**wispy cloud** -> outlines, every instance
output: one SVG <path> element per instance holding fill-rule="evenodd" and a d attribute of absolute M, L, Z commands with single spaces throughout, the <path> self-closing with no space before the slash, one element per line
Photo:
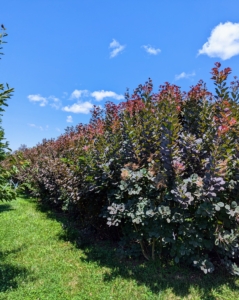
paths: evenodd
<path fill-rule="evenodd" d="M 175 76 L 176 81 L 177 80 L 185 78 L 187 79 L 196 75 L 196 73 L 195 72 L 189 73 L 182 72 L 181 74 Z"/>
<path fill-rule="evenodd" d="M 142 46 L 145 50 L 145 51 L 151 55 L 156 55 L 160 53 L 161 51 L 161 49 L 152 47 L 153 46 L 148 45 L 144 45 Z"/>
<path fill-rule="evenodd" d="M 42 131 L 44 130 L 42 126 L 38 126 L 35 124 L 31 123 L 27 124 L 31 127 L 39 129 Z"/>
<path fill-rule="evenodd" d="M 68 93 L 67 92 L 63 92 L 63 94 L 62 98 L 66 98 L 68 95 Z"/>
<path fill-rule="evenodd" d="M 66 122 L 71 123 L 73 122 L 73 119 L 71 115 L 70 115 L 68 116 L 67 117 Z"/>
<path fill-rule="evenodd" d="M 41 105 L 39 106 L 42 106 L 43 107 L 44 105 L 45 107 L 48 102 L 46 98 L 41 96 L 40 94 L 36 94 L 34 95 L 29 95 L 27 98 L 32 102 L 38 103 L 37 102 Z"/>
<path fill-rule="evenodd" d="M 54 96 L 51 96 L 47 98 L 49 101 L 50 103 L 51 101 L 50 106 L 56 109 L 59 109 L 62 105 L 61 100 L 58 98 Z"/>
<path fill-rule="evenodd" d="M 104 99 L 105 98 L 112 98 L 117 100 L 121 100 L 124 99 L 124 96 L 116 93 L 112 91 L 106 91 L 102 90 L 100 91 L 95 91 L 91 93 L 91 96 L 95 98 L 96 101 L 100 101 Z"/>
<path fill-rule="evenodd" d="M 89 94 L 88 90 L 76 90 L 78 89 L 74 90 L 71 94 L 70 99 L 78 99 L 82 97 L 83 96 L 87 96 Z"/>
<path fill-rule="evenodd" d="M 39 103 L 39 105 L 43 107 L 47 105 L 48 104 L 53 107 L 53 108 L 58 109 L 61 107 L 61 103 L 60 99 L 54 96 L 44 97 L 39 94 L 33 94 L 35 95 L 30 95 L 27 97 L 31 103 L 32 102 Z"/>
<path fill-rule="evenodd" d="M 116 57 L 118 54 L 124 50 L 126 46 L 125 45 L 121 45 L 119 42 L 114 39 L 113 40 L 110 44 L 109 48 L 110 48 L 114 49 L 110 52 L 110 58 Z"/>
<path fill-rule="evenodd" d="M 210 36 L 207 41 L 198 52 L 198 55 L 202 54 L 206 54 L 210 57 L 218 57 L 224 60 L 230 59 L 232 57 L 239 54 L 239 23 L 235 23 L 227 22 L 223 24 L 221 23 L 215 27 L 212 31 Z"/>
<path fill-rule="evenodd" d="M 91 102 L 85 101 L 87 102 L 82 102 L 74 103 L 74 104 L 70 106 L 66 106 L 62 108 L 63 111 L 77 113 L 81 113 L 88 114 L 93 107 L 93 104 Z"/>

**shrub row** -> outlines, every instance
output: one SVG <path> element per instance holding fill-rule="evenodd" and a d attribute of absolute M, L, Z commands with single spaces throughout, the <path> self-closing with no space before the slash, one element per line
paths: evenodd
<path fill-rule="evenodd" d="M 131 96 L 126 92 L 126 101 L 116 105 L 110 102 L 106 103 L 105 108 L 94 107 L 89 124 L 68 128 L 65 133 L 55 140 L 46 140 L 32 148 L 20 150 L 13 154 L 19 172 L 15 179 L 34 192 L 40 199 L 64 210 L 75 211 L 85 226 L 91 225 L 99 229 L 104 229 L 105 224 L 111 227 L 118 227 L 124 247 L 136 244 L 140 247 L 145 258 L 150 259 L 157 257 L 171 257 L 177 262 L 189 263 L 199 268 L 205 273 L 213 272 L 216 263 L 224 264 L 230 273 L 238 275 L 239 233 L 238 227 L 239 217 L 239 141 L 238 136 L 239 122 L 239 81 L 236 79 L 227 87 L 227 78 L 231 72 L 231 68 L 221 69 L 217 62 L 211 73 L 216 89 L 215 96 L 208 91 L 205 83 L 201 81 L 188 92 L 182 92 L 178 86 L 166 83 L 160 87 L 158 93 L 153 93 L 153 85 L 151 80 L 138 87 Z"/>

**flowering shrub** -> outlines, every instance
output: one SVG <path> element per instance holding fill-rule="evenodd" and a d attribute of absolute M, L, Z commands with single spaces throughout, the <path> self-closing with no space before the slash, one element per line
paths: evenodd
<path fill-rule="evenodd" d="M 231 69 L 220 70 L 220 64 L 216 63 L 212 71 L 212 79 L 216 86 L 216 96 L 209 92 L 203 80 L 186 92 L 181 92 L 179 87 L 166 83 L 161 86 L 158 93 L 153 93 L 153 85 L 150 79 L 144 86 L 140 85 L 131 96 L 126 92 L 126 101 L 118 105 L 108 102 L 104 110 L 96 107 L 92 110 L 92 117 L 88 125 L 79 125 L 75 128 L 68 128 L 66 132 L 56 140 L 45 141 L 33 148 L 16 153 L 18 172 L 16 179 L 33 189 L 43 201 L 47 201 L 62 208 L 76 211 L 84 225 L 90 224 L 98 228 L 103 226 L 102 220 L 110 227 L 118 227 L 128 245 L 133 242 L 139 245 L 145 258 L 152 259 L 170 255 L 175 261 L 189 263 L 199 268 L 205 273 L 213 272 L 216 261 L 224 264 L 231 274 L 239 274 L 239 270 L 237 258 L 239 253 L 239 232 L 238 228 L 239 216 L 239 146 L 238 134 L 239 106 L 239 82 L 236 77 L 228 88 L 226 82 Z"/>

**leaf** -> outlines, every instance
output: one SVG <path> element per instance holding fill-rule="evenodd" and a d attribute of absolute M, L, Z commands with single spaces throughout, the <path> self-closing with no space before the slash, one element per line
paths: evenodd
<path fill-rule="evenodd" d="M 77 158 L 81 161 L 85 161 L 87 159 L 83 156 L 81 156 Z"/>

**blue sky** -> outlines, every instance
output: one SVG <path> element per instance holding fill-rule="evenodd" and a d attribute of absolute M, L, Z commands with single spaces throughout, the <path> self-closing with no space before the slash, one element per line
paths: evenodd
<path fill-rule="evenodd" d="M 22 144 L 32 147 L 45 138 L 55 138 L 61 134 L 67 126 L 74 126 L 80 122 L 87 123 L 90 116 L 89 111 L 93 104 L 104 106 L 105 102 L 110 100 L 118 104 L 122 99 L 127 87 L 132 91 L 151 76 L 154 84 L 154 91 L 158 91 L 158 86 L 166 81 L 181 86 L 184 91 L 202 79 L 207 82 L 209 87 L 213 90 L 209 73 L 215 62 L 220 61 L 223 67 L 231 67 L 234 75 L 239 75 L 239 0 L 170 0 L 166 1 L 152 0 L 36 0 L 1 0 L 0 21 L 7 28 L 8 38 L 3 50 L 5 54 L 0 61 L 0 82 L 9 84 L 15 91 L 4 114 L 2 124 L 5 130 L 5 136 L 14 151 Z"/>

